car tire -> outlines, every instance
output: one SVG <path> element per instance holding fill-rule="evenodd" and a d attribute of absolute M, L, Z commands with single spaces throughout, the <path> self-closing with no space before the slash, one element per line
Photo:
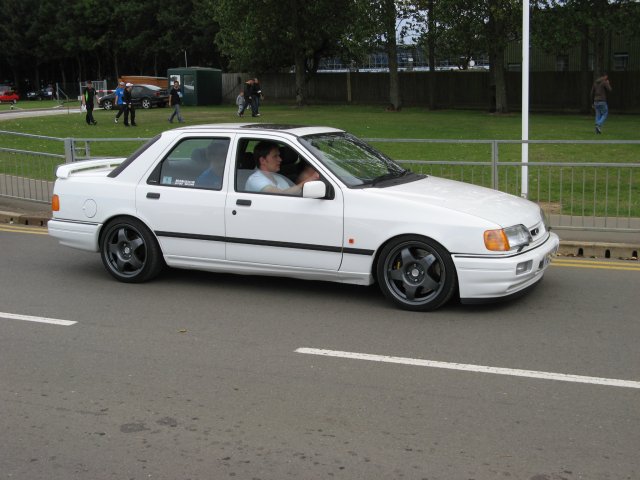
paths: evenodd
<path fill-rule="evenodd" d="M 147 98 L 143 98 L 141 101 L 142 108 L 146 109 L 150 109 L 152 106 L 151 100 Z"/>
<path fill-rule="evenodd" d="M 110 100 L 104 100 L 102 103 L 103 109 L 106 110 L 111 110 L 113 107 L 113 102 Z"/>
<path fill-rule="evenodd" d="M 156 239 L 148 228 L 140 221 L 134 218 L 124 217 L 113 219 L 104 227 L 100 240 L 100 252 L 103 263 L 107 271 L 117 280 L 128 283 L 140 283 L 150 280 L 158 275 L 164 266 L 164 262 L 161 250 Z"/>
<path fill-rule="evenodd" d="M 413 311 L 429 311 L 437 309 L 446 303 L 452 296 L 456 289 L 457 283 L 457 278 L 455 266 L 448 251 L 437 242 L 422 236 L 406 235 L 397 238 L 385 245 L 379 254 L 376 270 L 378 283 L 384 295 L 401 308 Z"/>

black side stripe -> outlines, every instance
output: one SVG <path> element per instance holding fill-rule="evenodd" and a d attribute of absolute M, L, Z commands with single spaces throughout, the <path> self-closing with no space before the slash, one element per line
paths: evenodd
<path fill-rule="evenodd" d="M 160 231 L 156 231 L 155 234 L 160 237 L 164 237 L 179 238 L 242 244 L 297 249 L 330 252 L 372 256 L 374 252 L 373 250 L 352 248 L 346 248 L 322 245 L 297 243 L 241 238 L 181 233 Z"/>

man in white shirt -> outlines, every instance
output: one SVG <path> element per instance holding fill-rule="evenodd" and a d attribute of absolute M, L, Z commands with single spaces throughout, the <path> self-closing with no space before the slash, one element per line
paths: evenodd
<path fill-rule="evenodd" d="M 252 192 L 257 192 L 296 195 L 301 195 L 303 186 L 306 182 L 319 179 L 319 174 L 315 171 L 310 175 L 295 184 L 289 179 L 278 173 L 282 160 L 280 153 L 279 147 L 273 142 L 264 141 L 257 144 L 254 150 L 253 154 L 256 161 L 256 170 L 248 179 L 246 185 L 246 190 Z"/>

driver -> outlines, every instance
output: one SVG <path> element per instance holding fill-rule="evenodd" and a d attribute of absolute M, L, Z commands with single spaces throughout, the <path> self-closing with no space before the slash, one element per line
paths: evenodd
<path fill-rule="evenodd" d="M 246 190 L 252 192 L 260 192 L 282 194 L 301 195 L 303 186 L 306 182 L 320 179 L 318 172 L 312 169 L 304 178 L 299 178 L 297 185 L 286 177 L 278 173 L 282 160 L 278 145 L 272 142 L 264 141 L 257 144 L 253 153 L 257 168 L 253 174 L 248 178 L 246 185 Z"/>

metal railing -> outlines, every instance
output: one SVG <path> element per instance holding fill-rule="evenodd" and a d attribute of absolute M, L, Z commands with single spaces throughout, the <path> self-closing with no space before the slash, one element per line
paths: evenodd
<path fill-rule="evenodd" d="M 522 174 L 524 169 L 528 181 L 526 198 L 540 205 L 548 216 L 553 227 L 580 230 L 640 232 L 640 163 L 600 162 L 573 162 L 531 161 L 524 163 L 516 160 L 500 160 L 500 146 L 512 145 L 517 147 L 525 143 L 532 145 L 598 145 L 608 147 L 625 145 L 640 146 L 640 140 L 531 140 L 525 142 L 518 140 L 462 140 L 366 138 L 368 143 L 440 143 L 490 146 L 490 161 L 412 160 L 397 161 L 413 171 L 470 183 L 495 189 L 522 197 Z M 519 154 L 510 153 L 512 158 L 518 158 Z"/>
<path fill-rule="evenodd" d="M 471 148 L 478 151 L 466 151 L 461 155 L 451 155 L 466 158 L 489 158 L 485 160 L 399 160 L 405 167 L 417 172 L 461 181 L 499 190 L 519 196 L 522 192 L 522 173 L 524 168 L 528 182 L 527 198 L 539 204 L 546 212 L 553 227 L 586 230 L 640 232 L 640 163 L 602 162 L 580 162 L 530 161 L 525 163 L 515 160 L 520 157 L 514 150 L 524 142 L 517 140 L 470 140 L 365 138 L 372 144 L 399 143 L 432 144 L 436 143 Z M 52 191 L 56 165 L 92 157 L 92 144 L 104 142 L 144 142 L 145 138 L 107 139 L 64 139 L 0 131 L 0 135 L 5 134 L 28 136 L 57 142 L 60 153 L 45 153 L 0 147 L 0 195 L 48 203 Z M 607 148 L 631 145 L 640 147 L 640 141 L 554 140 L 529 140 L 529 145 L 597 145 Z"/>

